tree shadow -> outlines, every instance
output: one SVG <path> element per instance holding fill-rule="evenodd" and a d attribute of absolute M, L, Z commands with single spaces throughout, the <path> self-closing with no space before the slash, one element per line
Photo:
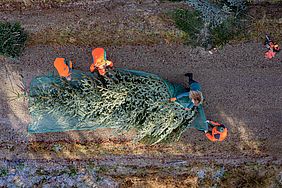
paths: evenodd
<path fill-rule="evenodd" d="M 17 68 L 13 61 L 3 57 L 3 62 L 1 58 L 1 67 L 3 67 L 0 72 L 0 82 L 4 85 L 0 89 L 0 98 L 1 104 L 0 108 L 1 128 L 1 145 L 2 146 L 1 158 L 11 159 L 15 159 L 23 157 L 26 152 L 27 140 L 27 133 L 26 128 L 29 120 L 25 118 L 26 107 L 21 99 L 20 100 L 16 99 L 12 100 L 12 98 L 16 95 L 14 92 L 19 90 L 16 85 L 17 81 L 17 76 L 15 72 L 11 71 L 12 69 Z"/>

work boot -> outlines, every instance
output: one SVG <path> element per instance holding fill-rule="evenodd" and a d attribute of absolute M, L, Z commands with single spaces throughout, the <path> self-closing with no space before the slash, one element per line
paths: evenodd
<path fill-rule="evenodd" d="M 192 80 L 193 74 L 194 73 L 187 73 L 184 75 L 190 79 L 188 80 Z"/>

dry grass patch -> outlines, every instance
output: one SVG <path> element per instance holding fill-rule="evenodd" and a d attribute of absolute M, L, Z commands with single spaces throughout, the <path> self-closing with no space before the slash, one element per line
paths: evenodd
<path fill-rule="evenodd" d="M 249 28 L 250 37 L 254 39 L 259 40 L 262 38 L 264 39 L 266 33 L 270 34 L 275 40 L 280 41 L 282 40 L 282 20 L 276 19 L 268 19 L 264 18 L 262 19 L 256 20 L 252 23 L 251 24 Z"/>
<path fill-rule="evenodd" d="M 92 142 L 90 143 L 77 143 L 75 142 L 71 143 L 61 141 L 57 142 L 29 142 L 28 149 L 33 158 L 41 158 L 39 157 L 45 158 L 56 157 L 67 159 L 86 159 L 101 155 L 141 155 L 146 156 L 148 155 L 158 157 L 156 156 L 173 155 L 173 156 L 187 154 L 187 151 L 191 150 L 191 146 L 185 146 L 178 143 L 174 144 L 173 147 L 170 145 L 162 145 L 161 147 L 158 145 L 154 146 L 150 146 L 141 144 L 133 144 L 132 142 L 118 143 L 111 142 L 99 143 Z"/>
<path fill-rule="evenodd" d="M 131 29 L 107 31 L 103 28 L 96 27 L 95 29 L 91 30 L 86 29 L 84 30 L 75 31 L 68 28 L 60 30 L 47 29 L 30 35 L 30 39 L 28 43 L 29 46 L 33 45 L 44 44 L 57 44 L 61 45 L 70 44 L 76 45 L 91 46 L 94 44 L 97 46 L 106 46 L 137 45 L 147 45 L 163 43 L 183 43 L 186 36 L 184 32 L 170 30 L 172 31 L 143 31 L 135 29 Z"/>

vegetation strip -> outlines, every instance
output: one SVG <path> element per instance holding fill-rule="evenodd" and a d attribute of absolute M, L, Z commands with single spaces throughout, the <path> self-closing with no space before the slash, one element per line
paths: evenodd
<path fill-rule="evenodd" d="M 46 161 L 24 160 L 15 160 L 11 161 L 5 160 L 0 163 L 0 186 L 7 186 L 13 185 L 22 186 L 41 186 L 45 185 L 54 186 L 62 185 L 69 186 L 116 186 L 125 187 L 131 185 L 139 186 L 141 182 L 144 185 L 157 185 L 161 186 L 164 182 L 166 185 L 193 186 L 211 186 L 232 187 L 240 185 L 240 187 L 255 187 L 262 186 L 266 187 L 273 186 L 282 186 L 282 179 L 281 166 L 278 166 L 270 164 L 264 165 L 257 163 L 246 163 L 242 165 L 219 165 L 215 163 L 209 163 L 208 167 L 202 163 L 183 164 L 179 163 L 172 166 L 146 166 L 118 164 L 108 165 L 90 161 L 80 162 L 82 161 L 62 162 Z"/>
<path fill-rule="evenodd" d="M 19 23 L 15 23 L 3 22 L 1 20 L 0 25 L 0 55 L 3 55 L 13 57 L 18 57 L 24 49 L 27 38 L 27 34 L 24 30 Z"/>

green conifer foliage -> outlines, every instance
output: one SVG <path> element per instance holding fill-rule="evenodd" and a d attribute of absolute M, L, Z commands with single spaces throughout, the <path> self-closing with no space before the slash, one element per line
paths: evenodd
<path fill-rule="evenodd" d="M 167 101 L 170 98 L 168 90 L 164 82 L 158 77 L 139 76 L 126 72 L 115 70 L 111 70 L 107 77 L 95 77 L 84 73 L 80 73 L 80 78 L 67 81 L 63 79 L 59 81 L 44 85 L 43 81 L 37 89 L 33 88 L 30 97 L 29 109 L 31 114 L 39 120 L 41 115 L 49 114 L 53 117 L 58 117 L 58 121 L 61 127 L 67 122 L 75 122 L 76 128 L 87 126 L 98 127 L 115 128 L 119 131 L 127 131 L 132 129 L 136 130 L 136 134 L 135 141 L 145 141 L 146 143 L 155 144 L 165 140 L 170 141 L 177 140 L 186 128 L 190 126 L 195 115 L 195 111 L 186 111 L 177 103 Z"/>
<path fill-rule="evenodd" d="M 27 38 L 27 34 L 24 30 L 19 23 L 0 22 L 0 54 L 3 55 L 11 57 L 18 57 L 22 51 L 25 45 Z"/>

